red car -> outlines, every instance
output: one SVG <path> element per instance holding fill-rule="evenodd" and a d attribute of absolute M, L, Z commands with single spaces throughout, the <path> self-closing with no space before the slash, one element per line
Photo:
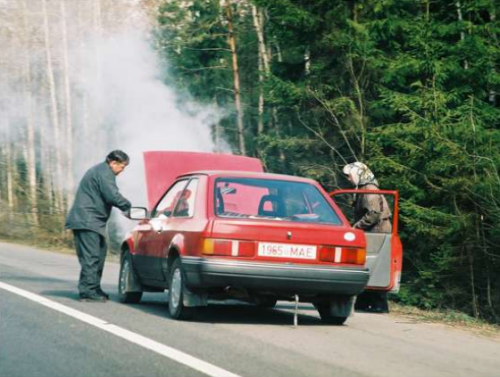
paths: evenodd
<path fill-rule="evenodd" d="M 130 217 L 141 221 L 127 237 L 122 249 L 119 289 L 120 301 L 130 303 L 138 303 L 144 291 L 169 291 L 169 312 L 174 319 L 186 319 L 192 316 L 197 307 L 207 305 L 209 299 L 239 298 L 266 307 L 274 306 L 277 300 L 294 300 L 297 294 L 301 302 L 314 303 L 324 323 L 343 324 L 352 311 L 354 298 L 365 289 L 370 276 L 366 261 L 366 240 L 364 232 L 352 228 L 337 205 L 317 182 L 305 178 L 265 173 L 259 160 L 240 156 L 174 152 L 146 152 L 145 156 L 146 174 L 150 209 L 134 207 Z"/>

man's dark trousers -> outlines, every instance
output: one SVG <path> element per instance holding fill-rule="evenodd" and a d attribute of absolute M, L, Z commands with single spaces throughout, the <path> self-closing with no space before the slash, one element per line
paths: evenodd
<path fill-rule="evenodd" d="M 103 236 L 96 232 L 87 230 L 74 230 L 74 239 L 78 257 L 81 266 L 81 270 L 78 287 L 81 296 L 84 295 L 95 295 L 100 289 L 100 284 L 105 260 L 107 252 L 107 247 L 106 240 Z"/>

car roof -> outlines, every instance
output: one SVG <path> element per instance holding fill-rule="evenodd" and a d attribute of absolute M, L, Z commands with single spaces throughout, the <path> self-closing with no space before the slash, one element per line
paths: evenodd
<path fill-rule="evenodd" d="M 186 173 L 178 176 L 177 179 L 184 177 L 189 177 L 195 175 L 204 175 L 216 177 L 234 177 L 264 179 L 286 180 L 287 181 L 309 183 L 318 183 L 311 179 L 307 178 L 288 175 L 270 173 L 260 172 L 236 171 L 212 170 L 202 170 L 200 171 L 195 171 Z"/>

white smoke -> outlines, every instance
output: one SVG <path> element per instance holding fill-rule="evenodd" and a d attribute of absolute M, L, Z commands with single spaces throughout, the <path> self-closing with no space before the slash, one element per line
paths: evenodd
<path fill-rule="evenodd" d="M 156 150 L 204 152 L 211 152 L 222 149 L 220 145 L 216 149 L 211 136 L 211 127 L 221 116 L 221 111 L 213 107 L 201 106 L 185 95 L 181 97 L 172 87 L 164 83 L 166 67 L 154 49 L 145 28 L 132 30 L 122 30 L 112 35 L 102 36 L 86 41 L 83 47 L 78 45 L 73 51 L 77 61 L 75 74 L 77 90 L 88 98 L 88 114 L 83 115 L 89 117 L 89 130 L 82 129 L 76 132 L 76 154 L 83 157 L 75 164 L 77 183 L 88 168 L 104 160 L 107 153 L 116 149 L 122 150 L 130 156 L 131 162 L 117 180 L 121 193 L 136 206 L 147 207 L 146 186 L 143 159 L 143 152 Z M 133 227 L 133 223 L 115 212 L 110 225 L 110 234 L 115 244 Z M 229 147 L 223 146 L 226 152 L 230 151 Z"/>
<path fill-rule="evenodd" d="M 181 100 L 175 92 L 162 81 L 163 72 L 157 54 L 144 36 L 136 32 L 127 32 L 101 40 L 97 40 L 88 45 L 88 49 L 101 51 L 99 58 L 82 59 L 82 71 L 86 72 L 86 79 L 81 82 L 82 89 L 89 94 L 91 107 L 98 111 L 101 122 L 101 129 L 93 132 L 104 132 L 106 151 L 121 149 L 131 156 L 131 164 L 120 177 L 119 184 L 123 194 L 131 199 L 137 205 L 146 205 L 145 187 L 142 152 L 156 150 L 211 152 L 216 148 L 212 141 L 210 126 L 219 116 L 215 108 L 202 107 L 186 99 Z M 103 160 L 104 156 L 93 156 L 96 163 Z M 87 151 L 88 141 L 81 144 Z M 96 139 L 90 136 L 89 140 Z M 178 106 L 182 103 L 182 109 Z M 84 161 L 87 165 L 90 161 Z"/>
<path fill-rule="evenodd" d="M 119 189 L 134 205 L 145 206 L 147 202 L 142 153 L 150 150 L 191 151 L 209 152 L 223 149 L 230 153 L 228 146 L 215 146 L 211 137 L 211 127 L 224 115 L 219 108 L 198 105 L 184 94 L 177 93 L 171 84 L 164 82 L 168 68 L 153 47 L 151 32 L 157 14 L 151 2 L 138 0 L 54 1 L 43 2 L 39 0 L 11 1 L 0 0 L 0 15 L 4 27 L 0 33 L 0 148 L 3 157 L 6 148 L 11 148 L 11 159 L 26 159 L 28 147 L 35 149 L 38 180 L 43 183 L 45 198 L 52 198 L 52 192 L 65 191 L 73 194 L 83 174 L 94 165 L 104 160 L 106 155 L 114 149 L 121 149 L 131 156 L 131 163 L 118 180 Z M 28 130 L 30 124 L 35 134 L 35 141 L 28 146 Z M 72 194 L 67 196 L 71 204 Z"/>

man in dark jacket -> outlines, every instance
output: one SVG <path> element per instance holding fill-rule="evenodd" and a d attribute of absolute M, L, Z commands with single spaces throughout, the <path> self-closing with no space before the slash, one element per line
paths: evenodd
<path fill-rule="evenodd" d="M 80 182 L 73 205 L 66 218 L 66 228 L 73 230 L 75 245 L 81 268 L 78 287 L 81 301 L 105 302 L 109 296 L 102 290 L 100 284 L 107 251 L 106 238 L 106 225 L 111 213 L 112 207 L 116 207 L 125 212 L 130 211 L 131 203 L 121 195 L 116 184 L 116 176 L 120 174 L 129 163 L 129 157 L 123 151 L 115 150 L 108 155 L 105 161 L 89 169 Z"/>

